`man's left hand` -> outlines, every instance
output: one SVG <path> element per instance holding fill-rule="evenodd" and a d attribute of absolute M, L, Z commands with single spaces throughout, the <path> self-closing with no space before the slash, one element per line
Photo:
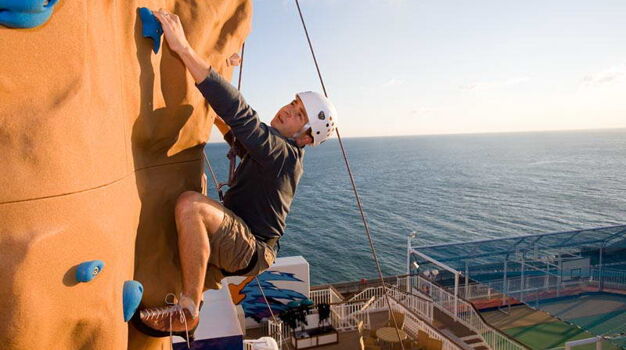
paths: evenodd
<path fill-rule="evenodd" d="M 232 54 L 227 60 L 228 67 L 229 66 L 239 66 L 241 63 L 241 57 L 236 53 Z"/>

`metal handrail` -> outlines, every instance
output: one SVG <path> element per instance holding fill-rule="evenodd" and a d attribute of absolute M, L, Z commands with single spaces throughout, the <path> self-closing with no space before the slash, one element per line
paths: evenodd
<path fill-rule="evenodd" d="M 418 337 L 417 329 L 425 332 L 432 338 L 442 341 L 442 350 L 459 350 L 463 348 L 453 340 L 432 326 L 428 321 L 423 319 L 416 313 L 414 311 L 392 296 L 392 301 L 396 303 L 391 307 L 398 307 L 402 309 L 404 315 L 405 313 L 405 324 L 403 328 L 414 339 Z"/>
<path fill-rule="evenodd" d="M 520 350 L 528 348 L 506 334 L 488 324 L 476 309 L 473 304 L 457 296 L 458 300 L 458 314 L 454 313 L 454 300 L 455 296 L 444 288 L 418 275 L 417 279 L 419 291 L 431 297 L 436 307 L 449 316 L 459 320 L 462 324 L 476 333 L 491 349 L 498 350 Z"/>

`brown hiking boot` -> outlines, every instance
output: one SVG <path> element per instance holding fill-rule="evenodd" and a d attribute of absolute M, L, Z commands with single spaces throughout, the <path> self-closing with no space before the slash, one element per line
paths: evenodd
<path fill-rule="evenodd" d="M 150 336 L 157 337 L 163 337 L 176 335 L 186 339 L 189 344 L 194 341 L 194 333 L 199 323 L 199 316 L 193 317 L 190 311 L 177 303 L 166 301 L 168 305 L 159 307 L 152 307 L 143 309 L 136 313 L 132 323 L 142 332 Z"/>

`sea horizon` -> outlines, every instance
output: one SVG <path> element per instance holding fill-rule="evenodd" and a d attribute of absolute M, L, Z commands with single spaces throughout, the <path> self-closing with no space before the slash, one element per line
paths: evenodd
<path fill-rule="evenodd" d="M 453 133 L 441 133 L 419 134 L 388 135 L 343 136 L 342 139 L 356 139 L 379 138 L 400 138 L 404 137 L 437 136 L 446 136 L 469 135 L 481 135 L 504 134 L 520 134 L 537 133 L 564 132 L 562 133 L 571 132 L 585 132 L 604 131 L 608 132 L 615 131 L 615 132 L 626 131 L 626 126 L 610 128 L 605 127 L 597 128 L 563 129 L 548 129 L 532 130 L 510 131 L 485 131 Z M 221 138 L 221 134 L 220 137 L 215 139 L 209 139 L 206 144 L 220 143 L 224 143 L 226 142 Z M 336 135 L 329 140 L 337 139 Z"/>
<path fill-rule="evenodd" d="M 626 207 L 626 187 L 621 178 L 626 171 L 626 128 L 530 132 L 347 138 L 344 143 L 382 267 L 384 275 L 404 274 L 407 236 L 412 230 L 419 233 L 413 245 L 423 245 L 565 231 L 623 224 Z M 316 148 L 306 150 L 304 174 L 300 183 L 288 218 L 279 256 L 303 255 L 310 263 L 312 285 L 376 277 L 375 267 L 337 140 L 333 139 Z M 226 176 L 226 144 L 208 144 L 205 150 L 221 180 Z M 208 195 L 216 197 L 212 189 Z"/>

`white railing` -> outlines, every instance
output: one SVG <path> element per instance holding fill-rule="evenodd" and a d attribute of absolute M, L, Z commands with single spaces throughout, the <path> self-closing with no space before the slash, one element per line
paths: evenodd
<path fill-rule="evenodd" d="M 565 343 L 565 350 L 572 350 L 572 348 L 591 344 L 595 344 L 595 349 L 598 350 L 602 350 L 602 344 L 604 340 L 601 336 L 597 336 L 597 337 L 588 338 L 579 340 L 569 341 Z M 589 346 L 586 347 L 589 348 Z"/>
<path fill-rule="evenodd" d="M 433 314 L 434 306 L 432 302 L 416 295 L 403 292 L 397 289 L 393 288 L 389 288 L 388 291 L 389 295 L 395 299 L 406 307 L 413 312 L 417 313 L 420 317 L 430 322 L 433 322 Z"/>
<path fill-rule="evenodd" d="M 368 288 L 344 303 L 338 303 L 334 301 L 342 298 L 331 288 L 320 290 L 311 291 L 310 298 L 317 303 L 330 303 L 330 322 L 335 329 L 340 332 L 351 331 L 356 329 L 360 320 L 366 328 L 371 328 L 370 313 L 389 309 L 382 286 Z M 433 321 L 433 315 L 434 303 L 416 295 L 404 292 L 393 286 L 388 286 L 387 291 L 393 308 L 401 308 L 405 316 L 405 328 L 410 328 L 406 331 L 416 339 L 419 330 L 427 332 L 431 337 L 443 341 L 443 350 L 456 350 L 461 348 L 455 344 L 430 325 Z M 275 339 L 281 347 L 290 337 L 291 331 L 288 326 L 279 321 L 276 325 L 270 320 L 268 324 L 267 333 Z"/>
<path fill-rule="evenodd" d="M 428 323 L 423 321 L 412 312 L 411 309 L 394 299 L 391 299 L 392 309 L 399 311 L 405 315 L 404 325 L 403 329 L 412 339 L 417 339 L 420 330 L 425 332 L 432 338 L 442 341 L 442 350 L 459 350 L 463 348 L 444 336 L 436 329 Z"/>
<path fill-rule="evenodd" d="M 360 301 L 351 303 L 330 305 L 330 321 L 332 326 L 339 332 L 351 331 L 357 329 L 359 321 L 363 322 L 366 328 L 370 328 L 370 319 L 369 314 L 371 306 L 375 303 L 371 301 Z M 291 329 L 285 324 L 279 320 L 277 324 L 271 320 L 269 320 L 266 334 L 273 337 L 280 344 L 289 340 L 291 333 Z M 313 314 L 317 314 L 317 311 L 313 309 Z"/>
<path fill-rule="evenodd" d="M 480 284 L 473 284 L 469 286 L 469 296 L 465 290 L 465 286 L 459 287 L 459 296 L 467 300 L 471 300 L 486 299 L 491 300 L 508 297 L 512 297 L 522 302 L 528 303 L 547 298 L 563 296 L 591 291 L 598 289 L 601 283 L 600 272 L 602 276 L 603 289 L 614 289 L 626 291 L 626 272 L 611 270 L 607 271 L 606 269 L 601 272 L 594 268 L 591 272 L 590 276 L 573 279 L 561 280 L 558 277 L 550 275 L 542 276 L 528 276 L 523 279 L 519 277 L 508 278 L 505 285 L 504 280 L 491 281 L 488 285 Z M 500 291 L 506 292 L 506 296 L 499 292 Z"/>
<path fill-rule="evenodd" d="M 342 297 L 336 292 L 334 288 L 331 287 L 323 289 L 315 290 L 310 291 L 309 298 L 316 304 L 330 304 L 337 303 L 343 301 L 343 297 Z"/>
<path fill-rule="evenodd" d="M 363 300 L 367 300 L 371 298 L 371 297 L 375 297 L 378 298 L 384 295 L 383 287 L 382 286 L 378 286 L 376 287 L 370 287 L 365 289 L 359 293 L 350 298 L 349 301 Z"/>
<path fill-rule="evenodd" d="M 597 268 L 592 268 L 590 281 L 596 285 L 602 281 L 603 287 L 606 288 L 622 290 L 626 290 L 626 271 L 614 270 L 605 267 L 601 269 Z"/>
<path fill-rule="evenodd" d="M 367 328 L 369 325 L 369 321 L 366 312 L 362 312 L 361 310 L 365 304 L 365 301 L 355 303 L 335 305 L 331 306 L 331 313 L 336 315 L 335 320 L 331 319 L 331 321 L 336 330 L 341 331 L 348 331 L 356 329 L 359 321 L 363 321 Z"/>
<path fill-rule="evenodd" d="M 309 298 L 311 300 L 316 304 L 330 304 L 330 289 L 323 289 L 319 290 L 314 290 L 310 291 Z"/>
<path fill-rule="evenodd" d="M 343 299 L 332 287 L 330 288 L 315 290 L 310 292 L 310 299 L 316 304 L 325 303 L 330 305 L 331 315 L 331 323 L 336 330 L 341 331 L 347 331 L 356 329 L 359 321 L 363 321 L 366 326 L 369 326 L 369 314 L 364 311 L 364 306 L 369 300 L 365 299 L 361 300 L 352 300 L 342 303 Z M 370 302 L 365 309 L 372 310 Z"/>
<path fill-rule="evenodd" d="M 521 276 L 511 277 L 507 278 L 506 283 L 503 279 L 495 280 L 485 283 L 474 283 L 467 286 L 463 285 L 459 286 L 459 296 L 467 300 L 487 299 L 491 300 L 505 297 L 503 293 L 508 296 L 513 297 L 523 302 L 531 302 L 536 300 L 565 295 L 573 293 L 588 291 L 591 289 L 599 288 L 601 283 L 604 288 L 626 291 L 626 271 L 614 270 L 606 268 L 601 269 L 594 267 L 590 269 L 589 274 L 578 278 L 560 278 L 553 274 L 548 274 L 540 276 L 525 276 L 522 280 Z"/>
<path fill-rule="evenodd" d="M 277 342 L 279 349 L 282 350 L 284 342 L 288 341 L 289 335 L 290 330 L 283 324 L 284 323 L 277 318 L 275 323 L 272 319 L 269 319 L 266 326 L 267 330 L 266 334 L 271 337 Z"/>
<path fill-rule="evenodd" d="M 433 303 L 417 296 L 405 293 L 393 286 L 388 286 L 387 291 L 388 295 L 392 296 L 398 300 L 400 300 L 421 317 L 432 322 L 433 318 Z M 366 289 L 352 297 L 349 301 L 366 300 L 374 297 L 376 301 L 371 308 L 372 311 L 379 311 L 388 308 L 384 296 L 384 290 L 382 286 L 372 287 Z"/>
<path fill-rule="evenodd" d="M 475 332 L 492 349 L 497 350 L 517 350 L 526 349 L 525 347 L 505 335 L 485 322 L 470 302 L 458 298 L 457 303 L 457 309 L 455 314 L 455 296 L 445 289 L 420 276 L 417 278 L 417 289 L 421 292 L 431 297 L 434 303 L 437 308 L 451 317 L 459 321 L 465 326 Z"/>
<path fill-rule="evenodd" d="M 486 284 L 478 283 L 473 284 L 469 284 L 466 289 L 465 285 L 459 285 L 459 296 L 467 300 L 484 299 L 501 298 L 502 296 L 501 292 L 491 287 L 490 283 Z"/>

